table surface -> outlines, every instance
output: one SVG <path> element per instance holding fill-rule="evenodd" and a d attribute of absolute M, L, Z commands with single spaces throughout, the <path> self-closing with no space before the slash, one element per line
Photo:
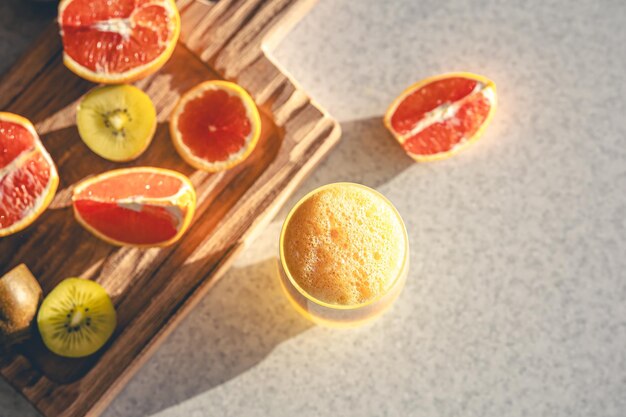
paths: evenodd
<path fill-rule="evenodd" d="M 278 288 L 276 267 L 277 239 L 285 209 L 241 256 L 233 268 L 172 335 L 105 412 L 105 417 L 312 416 L 335 414 L 343 416 L 626 416 L 626 95 L 626 4 L 621 0 L 550 1 L 378 0 L 322 0 L 273 54 L 309 92 L 343 124 L 343 142 L 300 188 L 288 206 L 316 186 L 337 181 L 359 182 L 377 188 L 395 203 L 405 220 L 411 239 L 411 270 L 405 291 L 390 312 L 369 326 L 345 332 L 314 327 L 294 313 Z M 497 82 L 500 108 L 481 141 L 452 159 L 429 164 L 414 165 L 385 132 L 380 119 L 389 102 L 408 85 L 428 75 L 461 70 L 484 74 Z M 6 71 L 54 12 L 53 7 L 17 0 L 4 0 L 0 6 L 0 71 Z M 34 410 L 2 381 L 0 388 L 0 417 L 35 417 Z"/>

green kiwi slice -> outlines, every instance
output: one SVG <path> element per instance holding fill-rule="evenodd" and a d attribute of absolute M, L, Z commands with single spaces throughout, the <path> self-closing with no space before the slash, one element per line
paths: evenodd
<path fill-rule="evenodd" d="M 96 352 L 106 343 L 113 333 L 117 322 L 115 309 L 106 291 L 97 283 L 89 280 L 74 278 L 68 278 L 62 282 L 47 295 L 40 308 L 37 319 L 38 327 L 45 346 L 56 354 L 61 356 L 75 358 L 87 356 Z"/>
<path fill-rule="evenodd" d="M 80 137 L 91 150 L 103 158 L 113 161 L 127 161 L 135 159 L 143 153 L 151 142 L 155 132 L 157 121 L 156 110 L 149 96 L 138 88 L 131 85 L 98 86 L 85 95 L 77 109 L 77 125 Z"/>

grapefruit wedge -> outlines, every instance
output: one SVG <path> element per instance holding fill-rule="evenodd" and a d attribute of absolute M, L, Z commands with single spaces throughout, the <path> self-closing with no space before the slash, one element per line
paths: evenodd
<path fill-rule="evenodd" d="M 79 183 L 74 189 L 72 199 L 75 217 L 79 223 L 96 236 L 113 245 L 122 246 L 126 245 L 144 247 L 167 246 L 177 241 L 188 228 L 194 214 L 196 202 L 196 195 L 193 185 L 187 177 L 177 172 L 165 169 L 150 167 L 138 167 L 109 171 Z"/>
<path fill-rule="evenodd" d="M 175 47 L 180 31 L 180 17 L 174 0 L 62 0 L 59 4 L 58 21 L 63 42 L 64 54 L 64 64 L 72 71 L 81 77 L 96 83 L 128 83 L 144 77 L 158 70 L 170 57 Z"/>
<path fill-rule="evenodd" d="M 391 104 L 384 117 L 384 124 L 409 155 L 418 162 L 432 161 L 448 157 L 467 147 L 478 139 L 492 118 L 496 108 L 496 87 L 492 81 L 479 75 L 468 73 L 450 73 L 425 79 L 413 85 L 406 90 Z"/>
<path fill-rule="evenodd" d="M 242 162 L 250 155 L 257 143 L 261 132 L 261 121 L 259 112 L 253 100 L 243 88 L 231 82 L 212 80 L 200 84 L 182 96 L 174 109 L 170 121 L 170 131 L 173 143 L 178 152 L 186 162 L 198 169 L 213 172 L 226 170 Z"/>
<path fill-rule="evenodd" d="M 35 221 L 45 210 L 53 199 L 58 186 L 59 178 L 54 164 L 50 156 L 42 144 L 31 122 L 23 117 L 10 113 L 0 112 L 0 238 L 17 232 L 25 228 Z"/>

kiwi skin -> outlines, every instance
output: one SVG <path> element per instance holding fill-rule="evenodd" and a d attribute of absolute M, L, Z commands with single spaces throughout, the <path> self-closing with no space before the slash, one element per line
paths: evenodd
<path fill-rule="evenodd" d="M 29 270 L 23 263 L 16 267 L 0 278 L 0 347 L 5 349 L 12 345 L 19 343 L 29 338 L 31 334 L 31 325 L 35 318 L 40 303 L 42 299 L 42 290 L 38 282 Z"/>

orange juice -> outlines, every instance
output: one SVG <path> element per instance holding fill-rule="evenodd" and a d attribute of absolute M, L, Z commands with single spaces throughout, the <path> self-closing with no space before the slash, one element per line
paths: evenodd
<path fill-rule="evenodd" d="M 338 183 L 324 186 L 308 194 L 292 209 L 284 223 L 280 239 L 281 275 L 283 285 L 289 298 L 300 312 L 317 323 L 329 325 L 354 325 L 379 315 L 390 306 L 400 292 L 405 281 L 408 267 L 408 239 L 405 227 L 399 214 L 392 204 L 378 192 L 362 185 L 349 183 Z"/>

